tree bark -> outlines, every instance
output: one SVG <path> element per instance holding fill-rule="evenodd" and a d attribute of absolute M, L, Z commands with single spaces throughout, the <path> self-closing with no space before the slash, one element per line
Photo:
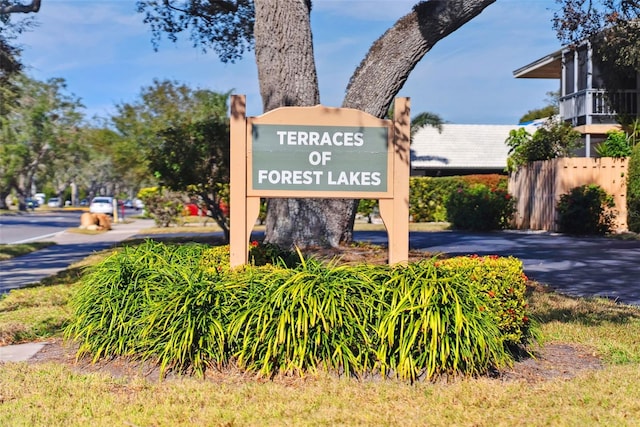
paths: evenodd
<path fill-rule="evenodd" d="M 6 5 L 0 6 L 0 15 L 4 15 L 14 13 L 32 13 L 30 12 L 36 13 L 39 11 L 41 4 L 41 0 L 33 0 L 28 4 L 24 5 L 19 3 L 17 4 Z"/>
<path fill-rule="evenodd" d="M 418 3 L 409 14 L 400 19 L 374 43 L 349 82 L 343 107 L 359 109 L 380 118 L 385 116 L 391 103 L 406 81 L 411 71 L 427 52 L 440 40 L 480 13 L 496 0 L 434 0 Z M 281 106 L 311 106 L 319 102 L 316 68 L 314 63 L 309 14 L 310 3 L 300 0 L 286 2 L 256 0 L 255 30 L 256 54 L 261 93 L 265 112 Z M 335 246 L 352 240 L 354 222 L 358 201 L 347 199 L 270 199 L 266 222 L 266 241 L 283 247 L 300 246 Z"/>
<path fill-rule="evenodd" d="M 284 106 L 311 106 L 319 104 L 319 91 L 313 49 L 312 35 L 310 23 L 310 5 L 308 1 L 298 0 L 285 2 L 264 0 L 256 0 L 255 5 L 255 50 L 263 107 L 265 112 Z M 331 226 L 339 221 L 335 211 L 328 210 L 325 201 L 316 199 L 269 199 L 268 204 L 265 241 L 284 247 L 316 245 L 337 245 L 338 241 Z"/>
<path fill-rule="evenodd" d="M 6 202 L 7 197 L 10 195 L 10 192 L 5 190 L 0 190 L 0 210 L 7 210 L 8 208 L 8 206 Z"/>

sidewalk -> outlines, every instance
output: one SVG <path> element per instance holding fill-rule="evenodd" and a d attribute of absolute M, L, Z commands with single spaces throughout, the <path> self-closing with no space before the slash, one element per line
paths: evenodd
<path fill-rule="evenodd" d="M 94 252 L 109 248 L 120 242 L 138 234 L 143 230 L 154 226 L 154 220 L 136 219 L 131 222 L 114 224 L 113 229 L 104 233 L 93 235 L 64 231 L 43 240 L 56 242 L 56 245 L 16 258 L 0 262 L 0 294 L 37 282 L 67 268 L 71 264 L 81 260 Z M 48 344 L 45 342 L 36 342 L 0 347 L 0 363 L 25 361 L 31 358 Z"/>
<path fill-rule="evenodd" d="M 57 244 L 23 256 L 8 260 L 0 261 L 0 294 L 38 282 L 65 269 L 71 264 L 83 259 L 92 253 L 106 249 L 137 234 L 142 230 L 153 227 L 155 221 L 148 219 L 136 219 L 130 222 L 114 224 L 112 230 L 95 235 L 79 233 L 67 230 L 42 240 L 51 241 Z"/>

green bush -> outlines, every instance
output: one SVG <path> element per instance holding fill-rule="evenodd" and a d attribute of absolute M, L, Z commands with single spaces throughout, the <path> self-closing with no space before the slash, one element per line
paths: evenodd
<path fill-rule="evenodd" d="M 125 356 L 158 362 L 163 373 L 167 370 L 200 374 L 211 367 L 220 368 L 233 364 L 241 369 L 268 377 L 278 374 L 301 374 L 322 370 L 358 376 L 380 373 L 411 381 L 443 374 L 478 374 L 511 363 L 513 347 L 526 344 L 533 335 L 524 302 L 525 279 L 520 261 L 510 258 L 486 257 L 466 257 L 443 260 L 433 259 L 394 267 L 366 265 L 350 266 L 303 259 L 292 269 L 282 265 L 248 266 L 237 269 L 229 269 L 228 247 L 214 248 L 196 244 L 170 245 L 148 241 L 138 247 L 124 248 L 97 265 L 82 279 L 81 287 L 72 300 L 75 315 L 65 333 L 66 338 L 79 341 L 79 355 L 90 354 L 96 360 L 102 357 Z"/>
<path fill-rule="evenodd" d="M 512 257 L 499 257 L 495 255 L 484 256 L 472 255 L 467 257 L 457 257 L 436 262 L 442 277 L 454 277 L 458 280 L 465 281 L 479 291 L 484 298 L 484 308 L 489 312 L 496 323 L 507 345 L 514 346 L 527 342 L 531 335 L 531 320 L 527 314 L 527 307 L 525 296 L 527 278 L 522 269 L 522 262 Z"/>
<path fill-rule="evenodd" d="M 539 128 L 535 131 L 533 135 L 528 133 L 523 127 L 510 131 L 509 136 L 505 142 L 510 147 L 509 156 L 507 159 L 507 171 L 515 171 L 519 167 L 534 161 L 551 159 L 561 157 L 567 157 L 571 156 L 574 150 L 579 147 L 581 136 L 579 132 L 575 131 L 569 123 L 549 119 Z"/>
<path fill-rule="evenodd" d="M 378 203 L 378 199 L 360 199 L 358 204 L 357 213 L 368 219 L 367 223 L 372 223 L 372 215 L 378 208 L 379 210 Z"/>
<path fill-rule="evenodd" d="M 571 189 L 569 193 L 561 195 L 561 196 L 556 208 L 558 217 L 557 221 L 560 232 L 571 234 L 603 234 L 610 233 L 613 228 L 615 217 L 615 213 L 613 210 L 615 203 L 613 197 L 609 195 L 598 185 L 593 184 L 579 186 Z"/>
<path fill-rule="evenodd" d="M 409 209 L 413 222 L 443 222 L 447 220 L 446 208 L 445 207 L 446 201 L 451 193 L 464 184 L 460 177 L 444 177 L 440 178 L 428 177 L 411 177 L 410 184 Z"/>
<path fill-rule="evenodd" d="M 627 181 L 627 209 L 628 215 L 627 222 L 629 230 L 640 234 L 640 144 L 636 144 L 629 159 Z"/>
<path fill-rule="evenodd" d="M 599 156 L 604 157 L 621 158 L 628 157 L 631 153 L 632 149 L 629 143 L 629 139 L 624 131 L 616 131 L 612 130 L 607 132 L 607 138 L 601 143 L 596 146 L 595 150 Z"/>
<path fill-rule="evenodd" d="M 162 188 L 153 187 L 143 189 L 138 193 L 138 197 L 144 202 L 145 211 L 154 218 L 157 226 L 164 227 L 168 227 L 172 224 L 177 224 L 179 218 L 183 217 L 184 207 L 181 195 Z"/>
<path fill-rule="evenodd" d="M 515 211 L 515 201 L 507 191 L 502 189 L 492 189 L 482 184 L 476 184 L 469 187 L 461 187 L 451 194 L 446 205 L 448 219 L 454 228 L 472 230 L 478 230 L 482 231 L 508 228 Z"/>

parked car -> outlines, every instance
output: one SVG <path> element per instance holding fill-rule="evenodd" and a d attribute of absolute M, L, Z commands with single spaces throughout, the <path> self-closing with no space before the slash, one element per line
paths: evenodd
<path fill-rule="evenodd" d="M 93 198 L 89 207 L 89 212 L 94 213 L 102 213 L 110 215 L 113 215 L 114 208 L 113 203 L 114 200 L 113 197 L 103 196 L 99 196 L 94 198 Z"/>
<path fill-rule="evenodd" d="M 44 205 L 45 203 L 46 197 L 44 193 L 35 193 L 35 196 L 34 194 L 33 199 L 37 201 L 38 205 Z"/>
<path fill-rule="evenodd" d="M 56 208 L 61 206 L 61 199 L 56 197 L 53 197 L 48 200 L 47 205 L 50 207 L 54 207 Z"/>
<path fill-rule="evenodd" d="M 142 200 L 138 198 L 137 198 L 133 200 L 133 207 L 137 210 L 143 209 L 144 208 L 144 204 Z"/>
<path fill-rule="evenodd" d="M 86 199 L 82 199 L 80 202 L 80 206 L 87 206 L 89 205 L 89 201 Z"/>
<path fill-rule="evenodd" d="M 39 207 L 39 203 L 37 199 L 33 198 L 27 198 L 26 197 L 25 202 L 27 209 L 34 209 L 37 207 Z"/>

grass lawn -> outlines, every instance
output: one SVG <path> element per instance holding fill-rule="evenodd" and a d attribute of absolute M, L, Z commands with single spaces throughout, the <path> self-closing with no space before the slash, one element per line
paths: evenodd
<path fill-rule="evenodd" d="M 239 372 L 209 372 L 206 378 L 172 377 L 162 381 L 146 376 L 141 372 L 124 375 L 117 365 L 127 362 L 115 361 L 101 364 L 102 369 L 90 369 L 86 365 L 50 360 L 0 365 L 0 426 L 110 426 L 114 425 L 143 426 L 323 425 L 492 426 L 544 425 L 561 426 L 635 426 L 640 424 L 640 308 L 620 305 L 606 300 L 571 298 L 547 291 L 544 287 L 533 284 L 528 299 L 532 312 L 541 325 L 543 347 L 579 350 L 566 353 L 562 364 L 554 358 L 520 362 L 534 374 L 529 376 L 490 378 L 451 378 L 433 383 L 410 384 L 394 380 L 338 378 L 323 374 L 301 378 L 258 379 Z M 101 260 L 107 254 L 102 252 L 72 266 L 69 270 L 45 281 L 45 286 L 16 290 L 0 298 L 0 343 L 58 339 L 71 313 L 66 304 L 77 288 L 76 282 L 83 268 Z M 580 365 L 585 369 L 571 369 Z"/>

